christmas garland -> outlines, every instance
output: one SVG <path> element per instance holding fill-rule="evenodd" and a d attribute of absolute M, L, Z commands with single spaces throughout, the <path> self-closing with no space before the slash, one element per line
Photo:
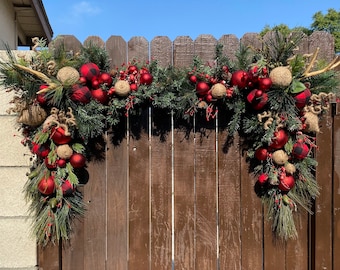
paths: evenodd
<path fill-rule="evenodd" d="M 247 146 L 247 156 L 256 179 L 255 188 L 258 195 L 267 206 L 268 216 L 272 221 L 272 229 L 279 236 L 285 239 L 298 237 L 292 216 L 298 205 L 310 212 L 313 200 L 320 192 L 314 173 L 317 164 L 312 154 L 316 146 L 315 135 L 319 130 L 319 119 L 329 108 L 331 101 L 336 99 L 335 89 L 338 83 L 334 69 L 340 62 L 337 58 L 327 65 L 315 61 L 318 51 L 311 55 L 295 55 L 293 51 L 302 37 L 298 35 L 287 37 L 277 34 L 271 42 L 266 43 L 263 50 L 255 51 L 241 46 L 237 54 L 237 61 L 232 62 L 222 54 L 222 45 L 216 45 L 216 59 L 214 66 L 205 65 L 197 56 L 189 68 L 160 67 L 155 60 L 147 64 L 134 61 L 111 70 L 107 52 L 102 48 L 92 45 L 83 48 L 78 55 L 70 55 L 61 48 L 47 48 L 42 40 L 36 39 L 35 53 L 30 59 L 15 56 L 8 50 L 9 60 L 1 63 L 2 84 L 6 90 L 14 92 L 10 113 L 15 112 L 24 138 L 21 142 L 32 151 L 32 164 L 25 187 L 25 193 L 30 205 L 29 209 L 34 217 L 33 230 L 39 244 L 58 243 L 69 238 L 73 220 L 84 215 L 85 205 L 77 186 L 87 181 L 86 164 L 93 156 L 93 143 L 109 128 L 118 133 L 118 123 L 129 114 L 138 114 L 147 106 L 163 109 L 168 113 L 173 112 L 177 119 L 188 120 L 196 114 L 203 114 L 208 121 L 215 117 L 217 111 L 226 111 L 230 116 L 227 123 L 229 139 L 239 132 Z M 277 44 L 276 48 L 269 44 Z"/>

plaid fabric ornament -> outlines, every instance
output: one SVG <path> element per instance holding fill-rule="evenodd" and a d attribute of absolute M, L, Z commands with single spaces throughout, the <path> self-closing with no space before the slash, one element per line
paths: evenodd
<path fill-rule="evenodd" d="M 310 149 L 309 148 L 307 144 L 301 141 L 297 141 L 293 146 L 292 154 L 295 158 L 300 159 L 304 159 L 308 154 Z"/>
<path fill-rule="evenodd" d="M 79 102 L 85 104 L 89 103 L 92 97 L 91 92 L 87 86 L 79 85 L 80 84 L 76 84 L 72 86 L 72 92 L 70 97 L 72 101 Z"/>
<path fill-rule="evenodd" d="M 95 78 L 99 76 L 100 75 L 100 71 L 99 67 L 95 63 L 89 62 L 90 63 L 86 63 L 81 66 L 79 71 L 81 76 L 86 78 L 87 81 L 91 82 L 93 78 Z"/>

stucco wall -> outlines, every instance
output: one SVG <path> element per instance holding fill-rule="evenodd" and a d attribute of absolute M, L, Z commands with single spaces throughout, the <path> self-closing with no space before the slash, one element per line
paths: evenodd
<path fill-rule="evenodd" d="M 1 235 L 0 240 L 0 269 L 16 269 L 27 270 L 36 269 L 37 257 L 35 239 L 31 237 L 30 228 L 31 223 L 27 213 L 27 206 L 23 192 L 23 187 L 26 181 L 26 172 L 28 172 L 30 163 L 30 152 L 21 143 L 22 137 L 18 128 L 15 115 L 9 115 L 6 111 L 10 106 L 9 102 L 11 99 L 11 93 L 6 93 L 2 87 L 0 90 L 0 231 Z M 0 50 L 0 58 L 2 62 L 6 57 L 6 53 Z"/>
<path fill-rule="evenodd" d="M 12 6 L 10 2 L 6 0 L 1 0 L 0 9 L 0 34 L 1 32 L 0 41 L 0 50 L 4 49 L 3 42 L 6 42 L 12 49 L 17 48 L 17 37 L 16 39 L 17 34 L 15 20 L 15 13 Z"/>

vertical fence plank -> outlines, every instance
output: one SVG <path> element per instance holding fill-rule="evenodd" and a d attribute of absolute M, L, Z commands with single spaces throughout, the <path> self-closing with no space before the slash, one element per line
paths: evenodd
<path fill-rule="evenodd" d="M 332 195 L 332 140 L 332 120 L 329 112 L 320 122 L 323 131 L 317 134 L 316 141 L 319 148 L 316 152 L 316 159 L 318 163 L 316 171 L 316 178 L 320 186 L 321 186 L 320 195 L 316 200 L 315 205 L 315 257 L 315 269 L 332 269 Z"/>
<path fill-rule="evenodd" d="M 192 39 L 190 37 L 186 36 L 179 36 L 174 40 L 173 45 L 173 65 L 176 67 L 189 67 L 192 63 L 192 61 L 194 57 L 194 43 Z"/>
<path fill-rule="evenodd" d="M 82 218 L 74 221 L 73 228 L 69 241 L 63 245 L 62 254 L 62 270 L 68 270 L 75 269 L 73 270 L 81 269 L 85 269 L 84 264 L 84 249 L 85 245 L 84 238 L 84 222 Z M 77 187 L 84 195 L 84 186 Z"/>
<path fill-rule="evenodd" d="M 129 261 L 128 270 L 144 270 L 149 269 L 150 263 L 150 208 L 149 204 L 150 196 L 150 166 L 149 145 L 148 122 L 148 110 L 143 110 L 142 116 L 129 116 L 130 133 L 129 144 L 129 200 L 129 252 L 128 259 Z"/>
<path fill-rule="evenodd" d="M 263 43 L 261 36 L 257 33 L 246 33 L 245 36 L 244 34 L 240 40 L 240 43 L 244 46 L 249 46 L 252 50 L 262 49 Z"/>
<path fill-rule="evenodd" d="M 218 43 L 223 45 L 223 47 L 222 51 L 223 55 L 227 56 L 229 60 L 234 61 L 238 60 L 237 59 L 236 56 L 236 52 L 238 51 L 240 46 L 240 42 L 238 38 L 234 35 L 230 34 L 228 35 L 224 35 L 219 39 Z"/>
<path fill-rule="evenodd" d="M 81 51 L 82 45 L 81 43 L 75 36 L 71 35 L 59 35 L 61 36 L 57 36 L 49 45 L 50 48 L 64 48 L 66 52 L 72 52 L 73 54 L 74 55 L 79 52 Z"/>
<path fill-rule="evenodd" d="M 195 269 L 195 244 L 194 205 L 195 201 L 194 186 L 194 141 L 193 134 L 181 129 L 174 129 L 174 163 L 175 199 L 174 220 L 175 226 L 175 256 L 174 261 L 175 269 Z"/>
<path fill-rule="evenodd" d="M 241 269 L 241 225 L 240 183 L 240 154 L 238 138 L 235 138 L 231 144 L 228 140 L 228 133 L 220 129 L 218 135 L 218 153 L 219 195 L 218 205 L 219 209 L 219 266 L 221 270 L 236 269 Z"/>
<path fill-rule="evenodd" d="M 158 65 L 162 67 L 166 67 L 172 65 L 172 43 L 168 37 L 164 36 L 159 36 L 154 38 L 151 42 L 150 47 L 151 47 L 150 52 L 151 56 L 151 60 L 157 60 Z"/>
<path fill-rule="evenodd" d="M 128 61 L 137 60 L 142 63 L 146 63 L 145 62 L 150 60 L 149 57 L 149 42 L 143 37 L 132 37 L 128 42 Z"/>
<path fill-rule="evenodd" d="M 118 269 L 123 270 L 127 270 L 128 255 L 127 251 L 128 251 L 128 200 L 127 196 L 128 188 L 127 174 L 128 166 L 127 143 L 127 138 L 125 137 L 126 123 L 126 119 L 123 118 L 120 125 L 123 134 L 110 134 L 109 138 L 107 154 L 107 193 L 108 191 L 107 201 L 107 266 L 106 270 L 113 270 Z"/>
<path fill-rule="evenodd" d="M 84 47 L 97 46 L 101 48 L 104 48 L 105 46 L 105 42 L 98 36 L 91 36 L 87 37 L 83 43 Z"/>
<path fill-rule="evenodd" d="M 38 246 L 37 249 L 38 254 L 37 263 L 38 261 L 39 270 L 60 270 L 61 266 L 60 246 L 50 244 L 45 247 Z"/>
<path fill-rule="evenodd" d="M 153 124 L 151 142 L 151 177 L 152 181 L 151 194 L 151 238 L 151 269 L 164 270 L 171 269 L 172 262 L 171 258 L 172 252 L 172 172 L 172 155 L 171 126 L 171 117 L 168 112 L 154 109 L 152 114 L 153 116 Z"/>
<path fill-rule="evenodd" d="M 334 152 L 333 158 L 334 162 L 333 166 L 333 229 L 334 227 L 333 236 L 333 269 L 340 269 L 340 256 L 337 255 L 340 249 L 340 106 L 333 104 L 333 106 L 336 106 L 336 114 L 334 117 L 333 124 Z"/>
<path fill-rule="evenodd" d="M 195 56 L 197 56 L 202 60 L 204 64 L 210 64 L 208 65 L 214 66 L 214 62 L 216 55 L 216 48 L 217 42 L 215 38 L 211 35 L 200 35 L 195 39 L 194 44 Z"/>
<path fill-rule="evenodd" d="M 105 269 L 106 257 L 106 204 L 106 161 L 105 163 L 106 153 L 104 153 L 103 159 L 93 160 L 88 163 L 88 169 L 90 174 L 88 183 L 84 187 L 84 200 L 87 205 L 87 210 L 84 219 L 84 237 L 85 241 L 84 248 L 84 270 L 97 269 Z"/>
<path fill-rule="evenodd" d="M 256 195 L 255 188 L 256 179 L 253 175 L 249 173 L 249 164 L 246 160 L 245 152 L 241 157 L 240 161 L 241 179 L 240 199 L 241 203 L 240 207 L 241 219 L 241 235 L 242 257 L 242 269 L 247 269 L 251 268 L 258 269 L 262 269 L 263 265 L 263 240 L 264 242 L 263 233 L 263 219 L 265 218 L 265 214 L 263 210 L 263 206 L 260 198 Z M 268 232 L 271 232 L 270 228 Z"/>
<path fill-rule="evenodd" d="M 215 119 L 210 119 L 208 123 L 205 118 L 201 116 L 196 118 L 195 147 L 195 166 L 196 210 L 196 264 L 197 269 L 216 269 L 217 263 L 217 224 L 216 215 L 217 211 L 216 206 L 217 197 L 216 186 L 217 183 L 216 178 L 216 160 L 215 143 L 216 145 Z"/>
<path fill-rule="evenodd" d="M 125 40 L 120 36 L 110 36 L 108 40 L 106 42 L 106 49 L 110 57 L 111 61 L 111 68 L 119 68 L 122 64 L 127 63 L 127 44 Z"/>

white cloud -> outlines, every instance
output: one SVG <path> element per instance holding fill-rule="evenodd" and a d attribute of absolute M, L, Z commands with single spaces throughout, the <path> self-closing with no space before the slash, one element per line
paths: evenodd
<path fill-rule="evenodd" d="M 88 16 L 92 16 L 97 15 L 100 13 L 101 13 L 101 9 L 94 3 L 92 3 L 88 1 L 83 1 L 73 5 L 72 10 L 74 16 L 84 16 L 84 15 Z"/>

